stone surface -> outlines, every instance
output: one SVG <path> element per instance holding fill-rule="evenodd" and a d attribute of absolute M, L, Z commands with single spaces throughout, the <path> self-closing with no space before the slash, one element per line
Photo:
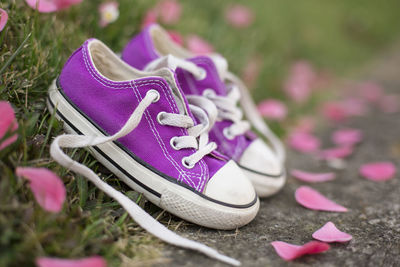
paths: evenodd
<path fill-rule="evenodd" d="M 183 222 L 178 229 L 178 233 L 191 239 L 200 241 L 224 253 L 241 261 L 243 266 L 400 266 L 400 114 L 385 114 L 375 111 L 365 117 L 360 117 L 350 121 L 345 125 L 363 130 L 365 140 L 356 148 L 355 152 L 347 161 L 344 169 L 337 172 L 336 180 L 319 184 L 308 184 L 337 203 L 349 208 L 348 213 L 332 213 L 307 210 L 295 202 L 294 193 L 299 186 L 306 184 L 290 177 L 284 190 L 274 197 L 262 200 L 259 216 L 248 225 L 235 231 L 219 231 L 207 229 Z M 276 254 L 270 242 L 278 240 L 296 244 L 302 244 L 312 240 L 312 233 L 329 221 L 333 221 L 339 229 L 352 235 L 354 240 L 343 244 L 332 244 L 331 250 L 319 255 L 306 256 L 291 262 L 285 262 Z M 397 52 L 388 54 L 380 61 L 374 63 L 372 68 L 367 69 L 361 77 L 379 82 L 392 92 L 400 93 L 400 50 Z M 165 245 L 164 256 L 170 259 L 169 263 L 161 266 L 227 266 L 195 252 Z M 393 161 L 398 169 L 395 179 L 379 183 L 367 180 L 359 176 L 359 168 L 364 162 L 381 161 Z M 332 169 L 310 157 L 290 151 L 289 156 L 288 169 L 295 168 L 310 171 L 328 171 Z M 329 138 L 333 128 L 325 128 L 317 132 L 326 146 L 330 146 Z"/>

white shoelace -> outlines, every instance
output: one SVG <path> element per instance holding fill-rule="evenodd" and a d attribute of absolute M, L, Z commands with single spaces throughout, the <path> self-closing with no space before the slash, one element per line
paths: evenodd
<path fill-rule="evenodd" d="M 52 143 L 50 149 L 50 153 L 54 160 L 64 167 L 73 171 L 85 177 L 97 186 L 101 190 L 119 203 L 129 214 L 136 223 L 153 235 L 164 241 L 173 245 L 198 251 L 210 257 L 232 265 L 239 266 L 240 262 L 234 259 L 221 254 L 217 251 L 203 244 L 181 237 L 167 228 L 142 209 L 132 200 L 106 183 L 89 168 L 75 161 L 63 152 L 61 148 L 78 148 L 98 145 L 114 141 L 128 134 L 136 128 L 140 121 L 146 109 L 154 102 L 158 99 L 159 95 L 155 92 L 149 91 L 139 104 L 123 127 L 118 132 L 111 136 L 90 136 L 65 134 L 56 137 Z M 204 125 L 199 125 L 193 126 L 193 121 L 189 116 L 164 113 L 165 117 L 160 119 L 161 123 L 167 124 L 173 126 L 188 128 L 189 136 L 184 138 L 180 137 L 176 139 L 176 146 L 181 148 L 188 147 L 199 149 L 187 159 L 187 163 L 194 164 L 198 161 L 205 155 L 213 150 L 215 145 L 208 144 L 208 131 L 202 128 L 210 127 L 206 120 L 207 115 L 200 108 L 196 108 L 195 114 L 201 114 L 199 119 L 205 121 Z M 196 137 L 199 137 L 199 143 L 195 144 Z"/>
<path fill-rule="evenodd" d="M 240 79 L 232 73 L 228 71 L 228 65 L 226 59 L 217 54 L 210 55 L 210 57 L 215 64 L 219 75 L 225 82 L 229 93 L 225 96 L 218 96 L 211 88 L 204 91 L 204 96 L 211 100 L 218 107 L 218 119 L 223 120 L 229 120 L 233 122 L 231 126 L 224 129 L 223 133 L 228 139 L 232 139 L 236 136 L 245 133 L 250 127 L 249 121 L 243 120 L 243 113 L 238 106 L 238 101 L 245 113 L 247 118 L 258 132 L 259 131 L 271 144 L 279 160 L 283 164 L 285 160 L 285 150 L 283 144 L 276 135 L 272 132 L 259 113 L 255 104 L 253 101 L 248 89 Z M 198 79 L 204 78 L 205 73 L 204 69 L 189 61 L 170 55 L 155 60 L 148 64 L 145 69 L 152 70 L 162 67 L 167 67 L 175 69 L 179 67 L 193 74 Z"/>

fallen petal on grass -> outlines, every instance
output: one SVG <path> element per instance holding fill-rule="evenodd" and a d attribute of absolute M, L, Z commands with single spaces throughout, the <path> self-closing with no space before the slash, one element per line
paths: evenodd
<path fill-rule="evenodd" d="M 279 256 L 285 260 L 290 261 L 300 257 L 304 255 L 311 254 L 316 254 L 324 252 L 330 249 L 330 247 L 328 244 L 316 241 L 312 241 L 305 244 L 301 246 L 297 245 L 295 245 L 280 241 L 274 241 L 270 243 L 274 248 L 276 252 Z"/>
<path fill-rule="evenodd" d="M 56 174 L 49 170 L 45 168 L 18 167 L 17 167 L 15 171 L 17 175 L 25 178 L 30 181 L 30 187 L 33 193 L 36 200 L 43 209 L 50 212 L 57 212 L 61 211 L 64 202 L 66 197 L 66 192 L 65 187 L 62 181 Z"/>
<path fill-rule="evenodd" d="M 18 136 L 15 132 L 18 128 L 18 124 L 15 117 L 14 111 L 9 102 L 5 101 L 0 101 L 0 115 L 1 113 L 0 122 L 0 150 L 4 149 L 6 147 L 17 140 Z M 8 136 L 6 135 L 9 134 Z"/>
<path fill-rule="evenodd" d="M 46 13 L 53 12 L 68 8 L 73 5 L 81 3 L 84 0 L 25 0 L 28 5 L 32 8 L 37 10 L 42 13 Z"/>
<path fill-rule="evenodd" d="M 396 172 L 396 168 L 394 164 L 390 162 L 371 162 L 373 163 L 368 163 L 361 166 L 360 170 L 360 174 L 367 179 L 374 181 L 385 181 L 390 179 L 393 178 Z"/>
<path fill-rule="evenodd" d="M 349 210 L 348 209 L 328 199 L 315 190 L 307 186 L 301 186 L 296 190 L 295 194 L 295 198 L 298 203 L 307 208 L 314 210 L 326 211 L 339 212 L 346 212 Z"/>
<path fill-rule="evenodd" d="M 237 28 L 244 28 L 248 27 L 252 23 L 254 19 L 254 15 L 251 9 L 243 5 L 237 4 L 230 6 L 226 9 L 225 14 L 225 18 L 228 23 Z"/>
<path fill-rule="evenodd" d="M 275 120 L 279 121 L 285 119 L 287 114 L 287 108 L 285 104 L 281 101 L 274 99 L 268 99 L 263 101 L 258 104 L 258 110 L 262 116 L 268 119 Z"/>
<path fill-rule="evenodd" d="M 102 257 L 98 256 L 92 256 L 94 257 L 90 257 L 81 259 L 76 259 L 72 260 L 70 259 L 52 258 L 46 257 L 38 258 L 36 261 L 37 266 L 42 267 L 105 267 L 107 266 L 106 262 Z"/>
<path fill-rule="evenodd" d="M 7 23 L 8 19 L 8 14 L 5 10 L 0 8 L 0 32 L 2 31 Z"/>
<path fill-rule="evenodd" d="M 213 46 L 200 37 L 196 35 L 189 35 L 187 38 L 187 46 L 190 51 L 196 54 L 202 55 L 203 54 L 207 54 L 213 52 L 214 50 Z"/>
<path fill-rule="evenodd" d="M 323 182 L 329 181 L 335 179 L 335 173 L 331 172 L 325 173 L 312 173 L 299 170 L 295 169 L 291 170 L 291 175 L 297 179 L 298 179 L 302 181 L 314 183 Z"/>
<path fill-rule="evenodd" d="M 327 242 L 346 242 L 351 241 L 352 237 L 351 235 L 341 231 L 337 229 L 335 225 L 331 222 L 327 222 L 322 228 L 313 233 L 312 237 L 320 241 Z"/>
<path fill-rule="evenodd" d="M 332 137 L 332 141 L 337 145 L 342 145 L 351 146 L 356 144 L 362 141 L 363 137 L 363 135 L 361 131 L 357 129 L 347 128 L 345 129 L 340 129 L 333 132 Z"/>
<path fill-rule="evenodd" d="M 179 21 L 181 16 L 182 10 L 181 4 L 178 1 L 174 0 L 163 0 L 158 3 L 158 4 L 156 8 L 158 11 L 160 18 L 161 22 L 165 24 L 175 24 Z"/>

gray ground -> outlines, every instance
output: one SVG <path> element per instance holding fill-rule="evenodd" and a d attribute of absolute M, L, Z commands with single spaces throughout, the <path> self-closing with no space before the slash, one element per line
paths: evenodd
<path fill-rule="evenodd" d="M 335 213 L 312 211 L 304 208 L 297 204 L 294 198 L 294 190 L 304 183 L 289 177 L 288 183 L 281 193 L 273 198 L 262 200 L 259 214 L 252 223 L 236 231 L 218 231 L 207 229 L 186 223 L 178 228 L 177 232 L 194 240 L 200 241 L 220 251 L 241 261 L 244 266 L 400 266 L 400 172 L 390 181 L 378 183 L 363 179 L 358 174 L 359 165 L 369 161 L 392 160 L 400 171 L 400 114 L 383 114 L 379 112 L 374 112 L 367 117 L 361 117 L 352 120 L 346 125 L 361 129 L 365 136 L 364 141 L 349 159 L 346 168 L 338 172 L 336 180 L 320 184 L 312 184 L 311 186 L 329 198 L 351 209 L 346 213 Z M 278 240 L 296 244 L 302 244 L 312 240 L 311 234 L 329 221 L 334 222 L 338 228 L 353 235 L 353 240 L 346 244 L 333 244 L 330 250 L 322 254 L 307 256 L 288 263 L 279 258 L 270 244 L 271 241 Z M 363 77 L 380 82 L 389 90 L 400 91 L 400 51 L 385 56 L 383 60 L 373 63 L 374 67 L 363 71 Z M 198 253 L 166 245 L 163 255 L 171 260 L 162 266 L 226 266 Z M 330 169 L 307 156 L 290 152 L 288 168 L 298 168 L 311 171 L 326 171 Z M 329 146 L 328 139 L 332 129 L 321 129 L 318 134 Z"/>

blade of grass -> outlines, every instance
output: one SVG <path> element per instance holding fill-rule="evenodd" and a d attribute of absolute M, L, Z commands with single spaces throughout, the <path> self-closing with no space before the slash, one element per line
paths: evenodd
<path fill-rule="evenodd" d="M 0 75 L 4 72 L 6 68 L 10 65 L 15 58 L 20 52 L 23 48 L 26 43 L 30 37 L 31 35 L 31 33 L 30 32 L 21 44 L 17 49 L 11 56 L 7 61 L 1 68 L 0 71 Z"/>

